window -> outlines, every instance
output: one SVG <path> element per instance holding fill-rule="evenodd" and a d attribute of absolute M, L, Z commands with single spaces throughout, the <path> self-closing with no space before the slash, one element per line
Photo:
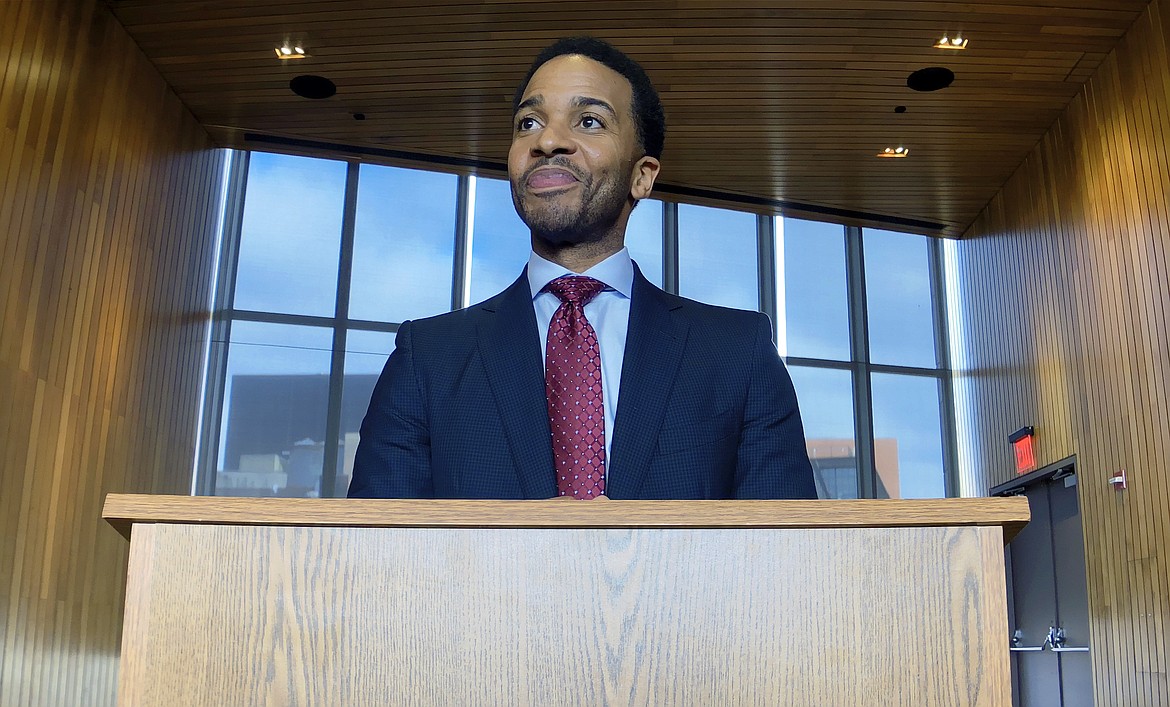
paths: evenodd
<path fill-rule="evenodd" d="M 805 433 L 808 453 L 813 469 L 819 497 L 843 499 L 860 498 L 859 476 L 861 467 L 857 459 L 852 375 L 849 370 L 806 366 L 790 365 L 789 370 L 796 390 Z"/>
<path fill-rule="evenodd" d="M 248 153 L 232 161 L 238 212 L 226 214 L 221 283 L 214 328 L 197 487 L 210 494 L 259 496 L 345 496 L 369 397 L 403 322 L 487 299 L 514 282 L 529 258 L 530 233 L 513 209 L 509 184 L 502 179 L 298 156 Z M 646 200 L 633 211 L 627 230 L 626 246 L 648 280 L 703 302 L 769 313 L 796 389 L 819 495 L 836 498 L 943 496 L 954 486 L 951 455 L 950 374 L 947 370 L 937 241 L 920 236 L 779 217 L 771 221 L 749 212 Z"/>
<path fill-rule="evenodd" d="M 514 282 L 527 263 L 531 247 L 530 231 L 517 214 L 512 204 L 510 187 L 507 181 L 476 177 L 475 182 L 474 217 L 468 220 L 472 246 L 470 303 L 476 303 L 488 299 Z"/>
<path fill-rule="evenodd" d="M 345 496 L 351 479 L 361 423 L 364 418 L 376 381 L 394 347 L 395 334 L 386 332 L 354 330 L 349 332 L 346 341 L 340 427 L 340 459 L 333 496 Z"/>
<path fill-rule="evenodd" d="M 216 490 L 219 495 L 246 496 L 316 496 L 322 473 L 332 340 L 331 331 L 325 328 L 240 321 L 233 323 L 231 341 L 228 348 L 226 386 Z"/>
<path fill-rule="evenodd" d="M 344 199 L 346 164 L 336 161 L 260 153 L 256 153 L 250 162 L 240 240 L 234 305 L 237 309 L 325 316 L 332 316 L 334 312 Z"/>
<path fill-rule="evenodd" d="M 942 441 L 940 386 L 939 380 L 932 377 L 874 373 L 872 378 L 875 450 L 877 481 L 877 496 L 883 498 L 931 498 L 946 496 L 946 482 Z"/>
<path fill-rule="evenodd" d="M 756 217 L 750 213 L 681 204 L 678 208 L 679 286 L 681 295 L 710 304 L 756 311 L 759 305 Z"/>
<path fill-rule="evenodd" d="M 785 218 L 778 219 L 776 228 L 778 247 L 783 264 L 783 293 L 786 351 L 787 355 L 843 361 L 850 361 L 849 314 L 845 250 L 845 229 L 838 225 Z"/>
<path fill-rule="evenodd" d="M 456 230 L 454 205 L 458 179 L 455 175 L 362 164 L 360 169 L 353 251 L 349 317 L 353 319 L 396 322 L 439 314 L 450 310 Z"/>
<path fill-rule="evenodd" d="M 934 368 L 937 364 L 933 300 L 930 278 L 931 272 L 930 244 L 925 237 L 879 230 L 866 230 L 864 246 L 870 357 L 873 363 Z"/>
<path fill-rule="evenodd" d="M 655 285 L 661 287 L 663 280 L 663 203 L 655 200 L 643 200 L 634 210 L 627 225 L 626 236 L 626 245 L 632 258 L 646 278 Z"/>

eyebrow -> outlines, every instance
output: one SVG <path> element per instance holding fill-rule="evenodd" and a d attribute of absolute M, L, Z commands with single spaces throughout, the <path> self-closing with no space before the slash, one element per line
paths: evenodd
<path fill-rule="evenodd" d="M 592 107 L 597 107 L 602 109 L 609 113 L 615 121 L 619 119 L 618 113 L 611 104 L 601 99 L 584 96 L 577 96 L 572 101 L 573 108 Z"/>
<path fill-rule="evenodd" d="M 514 115 L 525 109 L 535 107 L 540 107 L 545 103 L 542 95 L 538 94 L 533 96 L 532 96 L 517 105 Z"/>
<path fill-rule="evenodd" d="M 610 114 L 615 121 L 621 120 L 617 112 L 610 103 L 601 99 L 585 96 L 577 96 L 572 99 L 571 104 L 572 108 L 594 107 L 601 108 Z M 538 94 L 530 97 L 517 105 L 514 115 L 526 109 L 540 107 L 544 105 L 544 99 L 542 95 Z"/>

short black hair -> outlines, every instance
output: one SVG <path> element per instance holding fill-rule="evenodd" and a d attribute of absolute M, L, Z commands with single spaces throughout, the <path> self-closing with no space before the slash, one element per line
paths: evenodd
<path fill-rule="evenodd" d="M 665 139 L 665 115 L 659 96 L 643 67 L 620 50 L 604 40 L 589 36 L 574 36 L 560 39 L 540 52 L 516 90 L 513 101 L 513 113 L 517 110 L 532 77 L 541 66 L 552 59 L 567 55 L 582 55 L 606 66 L 621 75 L 630 83 L 632 90 L 632 111 L 635 121 L 640 146 L 645 154 L 657 159 L 661 157 Z"/>

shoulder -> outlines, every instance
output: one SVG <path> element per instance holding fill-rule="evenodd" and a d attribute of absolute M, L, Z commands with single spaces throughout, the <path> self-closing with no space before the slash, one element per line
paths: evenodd
<path fill-rule="evenodd" d="M 766 316 L 759 312 L 709 304 L 680 296 L 662 292 L 663 298 L 671 303 L 672 307 L 683 315 L 696 320 L 707 320 L 713 323 L 726 323 L 732 325 L 753 326 Z"/>
<path fill-rule="evenodd" d="M 672 318 L 691 327 L 697 327 L 714 335 L 744 337 L 754 338 L 762 328 L 770 338 L 771 330 L 770 320 L 760 312 L 713 305 L 666 292 L 643 279 L 635 288 L 635 297 L 642 296 L 647 306 L 661 308 L 670 312 Z"/>
<path fill-rule="evenodd" d="M 441 314 L 405 322 L 402 326 L 410 329 L 412 336 L 457 336 L 463 333 L 474 331 L 478 325 L 490 321 L 496 313 L 522 312 L 522 308 L 526 305 L 531 308 L 526 279 L 521 278 L 508 288 L 488 299 L 465 308 Z"/>

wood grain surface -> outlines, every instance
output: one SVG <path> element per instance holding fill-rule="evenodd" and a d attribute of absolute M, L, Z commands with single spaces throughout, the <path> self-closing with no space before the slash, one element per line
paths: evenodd
<path fill-rule="evenodd" d="M 0 0 L 0 706 L 101 707 L 114 701 L 127 545 L 100 521 L 104 494 L 119 491 L 183 493 L 189 488 L 215 244 L 216 207 L 223 157 L 103 4 L 94 0 Z"/>
<path fill-rule="evenodd" d="M 1036 460 L 1042 466 L 1075 454 L 1086 552 L 1091 654 L 1096 705 L 1170 706 L 1170 497 L 1170 396 L 1170 94 L 1170 1 L 1155 0 L 979 219 L 957 250 L 963 321 L 969 343 L 959 375 L 971 403 L 970 425 L 960 443 L 972 492 L 1012 479 L 1014 462 L 1005 434 L 1026 424 L 1036 426 Z M 1124 468 L 1128 476 L 1129 490 L 1116 492 L 1106 480 Z"/>
<path fill-rule="evenodd" d="M 139 527 L 134 536 L 119 698 L 123 706 L 380 705 L 881 705 L 1007 705 L 1010 695 L 1001 537 L 997 528 L 715 529 L 300 528 L 156 524 Z"/>
<path fill-rule="evenodd" d="M 102 516 L 128 538 L 134 524 L 149 523 L 385 527 L 636 528 L 833 528 L 920 526 L 1002 526 L 1006 543 L 1030 518 L 1027 498 L 981 498 L 906 500 L 728 501 L 604 501 L 576 503 L 556 499 L 531 501 L 307 499 L 203 497 L 112 494 L 107 497 Z"/>
<path fill-rule="evenodd" d="M 795 202 L 859 215 L 860 224 L 958 236 L 986 205 L 1147 5 L 1147 0 L 833 0 L 655 0 L 590 2 L 467 0 L 327 0 L 244 3 L 233 0 L 116 0 L 110 7 L 181 98 L 222 145 L 304 151 L 304 145 L 251 141 L 252 135 L 315 141 L 335 156 L 348 146 L 478 161 L 479 171 L 497 176 L 510 140 L 511 95 L 538 51 L 558 37 L 586 33 L 608 39 L 644 64 L 662 95 L 669 126 L 660 186 Z M 934 93 L 916 93 L 905 86 L 909 73 L 930 66 L 947 66 L 957 74 L 953 87 Z M 288 80 L 301 73 L 328 76 L 339 88 L 330 100 L 307 101 L 289 91 Z M 304 44 L 310 58 L 281 63 L 272 50 L 285 39 Z M 967 51 L 949 52 L 932 48 L 941 35 L 958 31 L 971 40 Z M 912 150 L 909 160 L 875 159 L 877 151 L 901 143 Z M 662 187 L 658 195 L 685 201 L 712 202 Z M 376 162 L 396 159 L 368 151 L 363 158 Z M 824 218 L 791 205 L 789 214 Z M 902 217 L 901 226 L 881 218 Z"/>

